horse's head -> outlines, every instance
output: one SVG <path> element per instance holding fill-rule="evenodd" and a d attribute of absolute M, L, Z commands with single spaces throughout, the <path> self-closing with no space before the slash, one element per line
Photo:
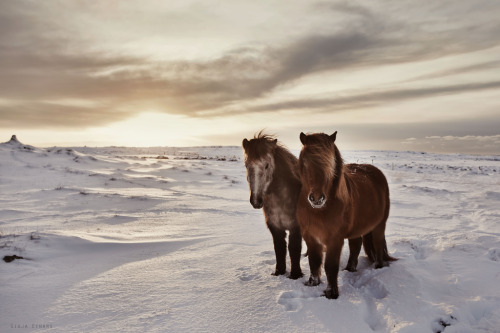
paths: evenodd
<path fill-rule="evenodd" d="M 244 139 L 242 143 L 245 155 L 245 164 L 247 171 L 247 178 L 249 185 L 251 194 L 250 197 L 250 202 L 254 208 L 259 209 L 263 207 L 265 194 L 267 193 L 268 188 L 272 181 L 272 176 L 275 168 L 274 151 L 277 146 L 277 140 L 273 137 L 259 133 L 257 136 L 250 140 Z"/>
<path fill-rule="evenodd" d="M 337 165 L 342 162 L 337 160 L 335 143 L 337 131 L 331 135 L 320 133 L 307 135 L 303 133 L 300 134 L 300 140 L 303 145 L 299 159 L 299 171 L 303 188 L 303 192 L 307 192 L 307 199 L 312 207 L 319 210 L 325 206 L 334 180 L 336 176 Z"/>

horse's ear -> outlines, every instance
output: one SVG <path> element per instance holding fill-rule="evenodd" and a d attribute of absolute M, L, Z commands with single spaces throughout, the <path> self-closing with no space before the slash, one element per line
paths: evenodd
<path fill-rule="evenodd" d="M 335 142 L 337 133 L 337 131 L 336 131 L 331 135 L 329 136 L 332 142 Z"/>
<path fill-rule="evenodd" d="M 245 138 L 242 142 L 242 145 L 245 150 L 247 149 L 249 141 Z"/>
<path fill-rule="evenodd" d="M 307 141 L 307 135 L 302 132 L 300 134 L 300 140 L 303 145 L 306 145 Z"/>
<path fill-rule="evenodd" d="M 272 141 L 272 145 L 275 146 L 277 145 L 278 139 L 275 139 Z"/>

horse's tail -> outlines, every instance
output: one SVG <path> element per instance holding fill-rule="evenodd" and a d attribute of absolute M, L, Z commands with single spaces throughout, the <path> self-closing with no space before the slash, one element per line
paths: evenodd
<path fill-rule="evenodd" d="M 366 254 L 371 262 L 375 262 L 376 260 L 376 254 L 374 245 L 372 232 L 369 233 L 363 236 L 363 244 L 364 250 Z M 385 238 L 384 239 L 383 256 L 383 260 L 386 261 L 396 261 L 399 259 L 389 255 Z"/>

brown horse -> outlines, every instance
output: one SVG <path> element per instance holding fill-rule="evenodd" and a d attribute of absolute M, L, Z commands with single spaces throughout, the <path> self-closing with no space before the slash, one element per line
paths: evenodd
<path fill-rule="evenodd" d="M 302 241 L 300 230 L 296 217 L 296 207 L 301 185 L 298 173 L 298 159 L 281 145 L 277 143 L 277 139 L 271 136 L 263 134 L 262 131 L 251 140 L 244 139 L 242 143 L 245 155 L 245 164 L 247 171 L 247 178 L 251 192 L 250 202 L 255 209 L 263 208 L 266 224 L 272 234 L 276 259 L 276 267 L 274 275 L 283 275 L 286 271 L 286 231 L 289 230 L 289 240 L 288 249 L 291 261 L 291 269 L 289 277 L 294 280 L 303 276 L 300 266 L 300 261 Z"/>
<path fill-rule="evenodd" d="M 375 268 L 381 268 L 396 259 L 388 255 L 385 237 L 385 229 L 390 207 L 389 190 L 387 180 L 381 171 L 372 165 L 364 164 L 345 164 L 335 143 L 337 131 L 331 135 L 321 133 L 306 135 L 302 132 L 299 137 L 303 145 L 299 159 L 299 169 L 302 185 L 301 193 L 297 205 L 297 216 L 303 237 L 307 245 L 311 275 L 306 285 L 314 286 L 321 283 L 320 276 L 323 257 L 323 249 L 326 248 L 325 268 L 328 284 L 325 294 L 326 298 L 336 299 L 339 295 L 337 282 L 341 252 L 345 238 L 349 240 L 350 253 L 346 269 L 351 272 L 356 270 L 358 259 L 362 244 L 370 260 L 375 263 Z"/>

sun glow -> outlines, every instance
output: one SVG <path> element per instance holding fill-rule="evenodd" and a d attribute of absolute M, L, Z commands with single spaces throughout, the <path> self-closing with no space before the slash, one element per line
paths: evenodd
<path fill-rule="evenodd" d="M 93 128 L 86 130 L 87 138 L 97 137 L 102 138 L 106 145 L 112 145 L 138 147 L 155 146 L 192 146 L 217 145 L 239 145 L 241 133 L 253 126 L 248 123 L 232 117 L 216 118 L 196 118 L 179 115 L 150 111 L 141 113 L 134 117 L 102 127 Z M 238 140 L 232 139 L 237 136 Z"/>
<path fill-rule="evenodd" d="M 104 128 L 95 129 L 108 135 L 113 138 L 122 145 L 129 146 L 172 146 L 195 145 L 197 140 L 193 137 L 199 132 L 199 124 L 193 124 L 192 120 L 180 115 L 172 115 L 163 113 L 147 112 L 143 112 L 132 118 L 113 124 Z"/>

